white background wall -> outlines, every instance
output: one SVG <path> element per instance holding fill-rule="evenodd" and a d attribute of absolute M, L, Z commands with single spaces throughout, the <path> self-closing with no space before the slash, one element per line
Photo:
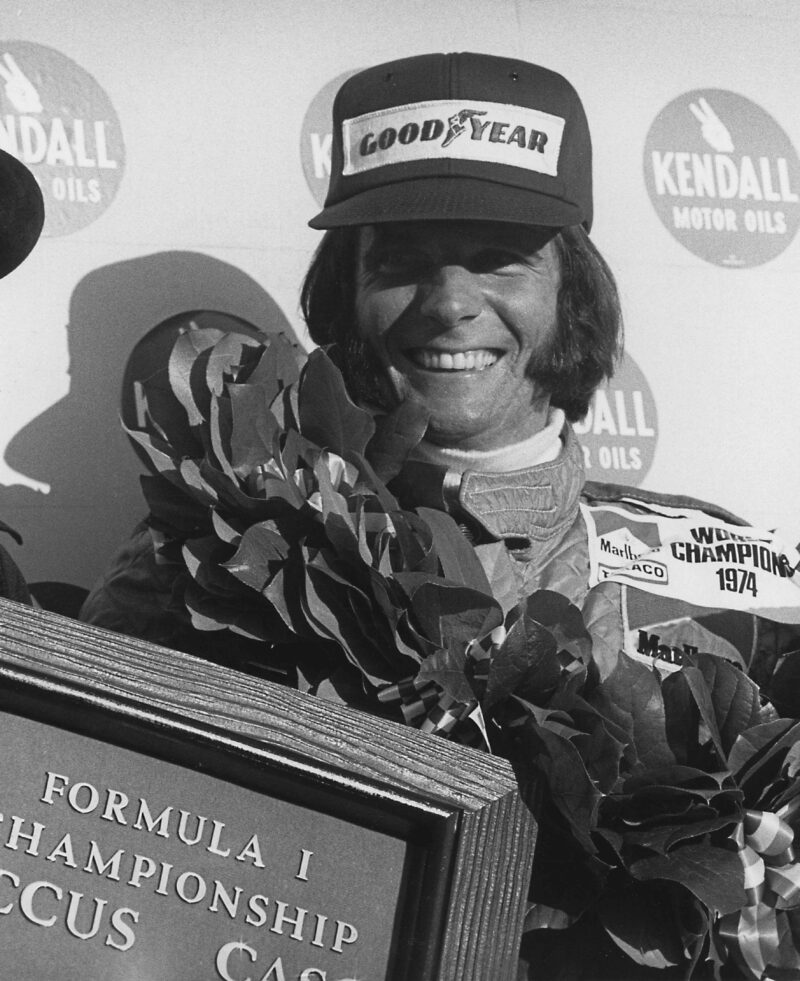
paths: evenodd
<path fill-rule="evenodd" d="M 142 511 L 136 477 L 140 466 L 116 423 L 123 366 L 134 343 L 164 318 L 191 309 L 219 309 L 266 328 L 287 320 L 304 340 L 297 304 L 299 284 L 318 235 L 304 224 L 318 209 L 301 162 L 311 160 L 304 115 L 320 90 L 342 74 L 382 60 L 435 50 L 475 50 L 524 57 L 563 72 L 575 85 L 586 104 L 595 144 L 596 215 L 593 236 L 619 278 L 626 316 L 627 349 L 646 379 L 651 468 L 627 475 L 642 486 L 712 499 L 758 524 L 773 526 L 796 522 L 796 488 L 800 480 L 797 395 L 800 360 L 800 238 L 785 234 L 786 247 L 764 264 L 729 269 L 694 254 L 664 228 L 645 187 L 645 141 L 653 122 L 670 102 L 693 89 L 724 89 L 745 97 L 771 115 L 795 149 L 800 148 L 800 7 L 795 0 L 546 0 L 232 0 L 7 0 L 0 11 L 0 57 L 22 41 L 53 49 L 91 75 L 114 108 L 124 140 L 124 163 L 116 195 L 102 214 L 80 229 L 44 238 L 28 261 L 0 286 L 0 517 L 24 534 L 25 547 L 12 551 L 29 579 L 61 579 L 88 586 Z M 78 105 L 91 115 L 77 81 L 62 76 L 63 99 L 43 108 L 50 117 Z M 0 80 L 0 123 L 16 112 Z M 626 475 L 593 466 L 592 478 L 622 480 Z M 52 65 L 44 51 L 29 64 Z M 698 126 L 686 113 L 687 133 Z"/>

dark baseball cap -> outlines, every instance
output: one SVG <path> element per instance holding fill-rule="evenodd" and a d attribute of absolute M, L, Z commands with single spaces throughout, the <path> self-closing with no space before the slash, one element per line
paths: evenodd
<path fill-rule="evenodd" d="M 0 150 L 0 277 L 7 275 L 26 258 L 38 240 L 44 221 L 44 207 L 41 191 L 31 172 L 17 159 L 4 151 Z"/>
<path fill-rule="evenodd" d="M 551 70 L 519 60 L 476 53 L 425 54 L 387 63 L 356 73 L 341 86 L 333 105 L 331 177 L 324 209 L 308 223 L 318 229 L 385 222 L 430 219 L 490 220 L 554 227 L 582 224 L 590 229 L 592 217 L 591 141 L 585 113 L 577 92 L 565 78 Z"/>

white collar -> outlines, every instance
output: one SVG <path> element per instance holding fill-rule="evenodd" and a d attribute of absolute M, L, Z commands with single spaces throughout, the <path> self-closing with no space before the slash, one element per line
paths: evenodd
<path fill-rule="evenodd" d="M 468 451 L 439 446 L 423 439 L 412 451 L 408 459 L 447 467 L 451 471 L 461 473 L 472 471 L 487 473 L 503 473 L 519 470 L 555 460 L 562 448 L 561 434 L 564 427 L 565 417 L 563 410 L 551 407 L 545 427 L 534 435 L 522 441 L 488 451 Z"/>

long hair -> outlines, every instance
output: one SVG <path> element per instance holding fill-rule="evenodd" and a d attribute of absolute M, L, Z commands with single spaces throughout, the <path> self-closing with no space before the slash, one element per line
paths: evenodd
<path fill-rule="evenodd" d="M 553 405 L 562 408 L 570 421 L 578 421 L 586 415 L 592 395 L 604 379 L 611 377 L 622 352 L 623 327 L 619 297 L 613 274 L 581 225 L 561 229 L 554 239 L 560 266 L 560 281 L 557 299 L 556 329 L 548 349 L 527 367 L 528 375 L 548 394 Z M 380 368 L 369 347 L 358 335 L 355 323 L 356 282 L 355 275 L 359 228 L 341 227 L 326 232 L 312 260 L 301 290 L 301 306 L 312 340 L 321 345 L 336 343 L 342 352 L 342 367 L 349 389 L 356 398 L 381 406 L 386 402 L 379 383 Z"/>

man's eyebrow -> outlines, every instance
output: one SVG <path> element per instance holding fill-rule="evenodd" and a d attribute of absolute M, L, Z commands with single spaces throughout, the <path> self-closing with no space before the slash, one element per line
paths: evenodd
<path fill-rule="evenodd" d="M 496 244 L 506 248 L 522 250 L 532 253 L 539 253 L 553 237 L 553 233 L 548 230 L 543 230 L 535 226 L 529 228 L 523 225 L 523 231 L 516 233 L 501 233 L 495 239 Z"/>
<path fill-rule="evenodd" d="M 369 242 L 362 252 L 363 260 L 368 266 L 380 261 L 382 252 L 387 248 L 391 248 L 397 245 L 413 248 L 413 245 L 409 245 L 407 238 L 398 230 L 389 228 L 381 229 L 376 228 Z"/>
<path fill-rule="evenodd" d="M 385 244 L 393 244 L 403 241 L 408 241 L 407 236 L 403 234 L 401 230 L 388 226 L 374 226 L 372 241 L 369 248 L 382 246 Z"/>

